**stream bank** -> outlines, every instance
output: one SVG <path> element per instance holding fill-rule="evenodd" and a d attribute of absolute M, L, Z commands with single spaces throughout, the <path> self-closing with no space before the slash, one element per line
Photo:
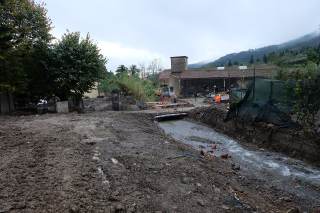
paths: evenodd
<path fill-rule="evenodd" d="M 275 125 L 257 122 L 252 124 L 242 122 L 237 120 L 233 120 L 226 122 L 223 121 L 226 116 L 226 112 L 213 107 L 201 107 L 193 110 L 189 112 L 189 117 L 197 121 L 204 123 L 225 134 L 234 138 L 241 142 L 257 145 L 259 147 L 282 153 L 294 158 L 300 159 L 311 163 L 316 166 L 320 166 L 320 159 L 319 155 L 320 149 L 320 137 L 310 136 L 307 135 L 301 130 L 285 128 L 280 128 Z"/>

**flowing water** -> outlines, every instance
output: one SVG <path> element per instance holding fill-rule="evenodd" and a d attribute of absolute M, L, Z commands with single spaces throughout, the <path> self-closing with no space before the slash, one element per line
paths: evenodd
<path fill-rule="evenodd" d="M 241 166 L 241 172 L 245 172 L 253 175 L 269 183 L 277 188 L 280 188 L 302 197 L 307 197 L 311 199 L 320 200 L 320 169 L 307 165 L 301 161 L 293 159 L 278 153 L 270 152 L 263 150 L 253 150 L 241 145 L 235 140 L 229 137 L 203 125 L 188 121 L 182 120 L 175 121 L 161 122 L 158 124 L 165 132 L 173 138 L 181 142 L 189 145 L 198 150 L 203 150 L 216 156 L 227 154 L 231 156 L 233 161 Z"/>

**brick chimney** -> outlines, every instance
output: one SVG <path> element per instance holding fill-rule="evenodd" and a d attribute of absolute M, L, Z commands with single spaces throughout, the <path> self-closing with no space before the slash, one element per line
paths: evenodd
<path fill-rule="evenodd" d="M 176 57 L 171 57 L 171 72 L 174 73 L 179 73 L 184 71 L 187 70 L 188 64 L 188 57 L 186 56 L 174 56 Z"/>

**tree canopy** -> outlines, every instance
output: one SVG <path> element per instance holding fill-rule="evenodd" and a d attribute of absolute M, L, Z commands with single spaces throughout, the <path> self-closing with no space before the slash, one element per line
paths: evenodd
<path fill-rule="evenodd" d="M 68 32 L 63 35 L 61 40 L 54 44 L 51 50 L 50 57 L 50 69 L 54 77 L 54 86 L 55 90 L 54 92 L 60 99 L 65 100 L 70 96 L 82 97 L 83 94 L 93 88 L 95 84 L 102 76 L 106 71 L 105 65 L 107 61 L 101 53 L 96 44 L 95 45 L 88 35 L 82 39 L 79 32 L 70 33 Z"/>
<path fill-rule="evenodd" d="M 72 33 L 66 32 L 58 42 L 52 44 L 51 25 L 51 21 L 47 16 L 47 12 L 43 4 L 39 4 L 32 0 L 0 0 L 0 92 L 9 92 L 28 100 L 29 101 L 36 101 L 42 98 L 48 98 L 55 95 L 64 100 L 71 96 L 81 97 L 86 92 L 91 89 L 100 78 L 102 73 L 106 71 L 105 65 L 107 60 L 100 53 L 100 51 L 95 43 L 91 41 L 89 35 L 82 39 L 79 32 Z"/>
<path fill-rule="evenodd" d="M 31 72 L 36 72 L 39 74 L 44 71 L 43 60 L 42 56 L 52 38 L 50 32 L 51 26 L 51 22 L 47 16 L 47 12 L 43 5 L 36 3 L 31 0 L 0 0 L 0 72 L 1 76 L 0 83 L 0 91 L 13 91 L 19 93 L 27 91 L 33 81 L 27 77 L 36 76 Z"/>

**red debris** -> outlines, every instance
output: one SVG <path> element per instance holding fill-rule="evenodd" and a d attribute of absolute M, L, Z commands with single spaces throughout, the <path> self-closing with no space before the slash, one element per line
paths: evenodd
<path fill-rule="evenodd" d="M 229 156 L 229 154 L 222 154 L 221 157 L 223 159 L 227 159 L 232 156 Z"/>

